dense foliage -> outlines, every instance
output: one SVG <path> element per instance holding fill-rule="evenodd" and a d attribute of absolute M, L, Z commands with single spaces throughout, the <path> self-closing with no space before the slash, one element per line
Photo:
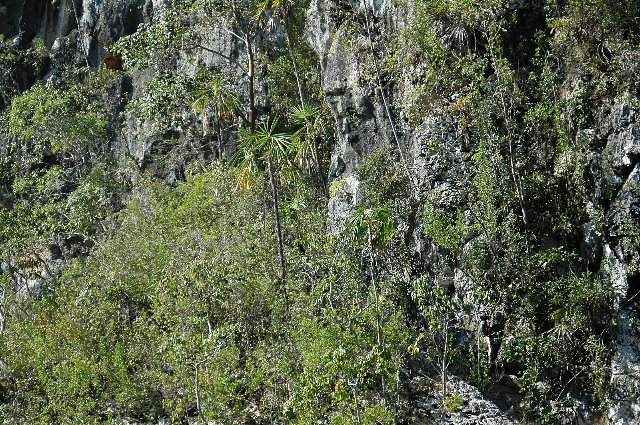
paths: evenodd
<path fill-rule="evenodd" d="M 366 47 L 363 75 L 397 91 L 389 114 L 404 119 L 406 127 L 416 131 L 437 120 L 446 131 L 426 143 L 427 155 L 445 158 L 459 152 L 460 170 L 442 169 L 440 174 L 456 173 L 463 190 L 448 190 L 441 175 L 417 184 L 419 173 L 394 144 L 372 151 L 357 167 L 358 199 L 344 222 L 327 229 L 327 197 L 339 199 L 345 180 L 326 181 L 334 138 L 334 123 L 320 86 L 320 67 L 303 38 L 306 3 L 292 0 L 236 1 L 183 0 L 171 2 L 135 32 L 112 47 L 124 60 L 125 72 L 85 69 L 53 73 L 38 83 L 48 56 L 38 39 L 25 51 L 0 40 L 0 261 L 0 420 L 8 424 L 156 422 L 166 416 L 176 423 L 271 423 L 392 424 L 410 420 L 414 376 L 426 376 L 443 409 L 455 410 L 461 397 L 447 388 L 455 375 L 500 398 L 499 386 L 514 390 L 502 401 L 516 415 L 536 423 L 551 422 L 559 410 L 579 398 L 595 411 L 604 408 L 614 323 L 614 294 L 600 262 L 582 255 L 581 244 L 585 222 L 604 235 L 603 205 L 611 201 L 613 187 L 605 187 L 601 204 L 591 202 L 589 142 L 581 137 L 617 93 L 637 91 L 637 6 L 631 1 L 625 9 L 600 0 L 532 3 L 515 10 L 504 1 L 425 0 L 395 5 L 404 26 L 393 35 L 375 35 L 386 49 L 374 50 L 368 14 L 336 2 L 336 36 L 366 35 L 371 45 Z M 137 157 L 125 149 L 123 128 L 146 129 L 148 151 Z M 189 160 L 181 178 L 163 182 L 158 164 L 184 154 Z M 132 94 L 124 88 L 131 75 L 146 83 Z M 235 45 L 233 58 L 217 40 L 226 37 Z M 626 243 L 637 246 L 637 229 L 628 229 Z M 578 84 L 567 88 L 567 74 Z"/>

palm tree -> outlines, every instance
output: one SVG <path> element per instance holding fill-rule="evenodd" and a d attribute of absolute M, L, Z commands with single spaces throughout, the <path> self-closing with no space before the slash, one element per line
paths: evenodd
<path fill-rule="evenodd" d="M 212 113 L 215 120 L 214 124 L 217 137 L 219 158 L 222 158 L 222 127 L 224 120 L 228 119 L 239 113 L 241 104 L 232 87 L 228 80 L 219 75 L 214 75 L 204 86 L 193 93 L 195 99 L 192 104 L 192 109 L 202 116 L 203 132 L 206 133 L 209 127 L 209 114 Z"/>
<path fill-rule="evenodd" d="M 271 190 L 278 245 L 278 254 L 280 266 L 280 286 L 288 306 L 288 299 L 286 285 L 286 264 L 279 207 L 279 200 L 277 184 L 275 174 L 292 166 L 289 156 L 291 144 L 291 135 L 277 132 L 278 119 L 271 120 L 267 119 L 253 131 L 241 130 L 239 134 L 242 141 L 232 159 L 232 163 L 237 164 L 239 171 L 239 186 L 244 189 L 255 186 L 255 175 L 265 168 L 267 169 Z"/>
<path fill-rule="evenodd" d="M 274 26 L 278 20 L 284 32 L 288 52 L 296 81 L 299 98 L 299 106 L 293 108 L 289 117 L 299 128 L 293 135 L 293 141 L 296 161 L 301 169 L 313 174 L 314 168 L 325 197 L 328 198 L 328 192 L 325 179 L 323 175 L 319 153 L 319 141 L 324 137 L 330 137 L 325 124 L 329 119 L 328 107 L 312 107 L 305 99 L 302 79 L 294 51 L 294 44 L 291 34 L 292 23 L 299 18 L 296 11 L 302 9 L 299 0 L 259 0 L 254 11 L 254 20 L 268 26 Z"/>
<path fill-rule="evenodd" d="M 325 107 L 319 107 L 313 108 L 308 105 L 300 107 L 294 107 L 291 112 L 289 117 L 293 123 L 299 126 L 298 130 L 293 133 L 292 138 L 292 150 L 295 154 L 296 165 L 310 174 L 316 174 L 318 181 L 326 198 L 328 193 L 322 168 L 321 163 L 319 144 L 322 138 L 330 137 L 326 123 L 329 119 L 329 110 Z"/>

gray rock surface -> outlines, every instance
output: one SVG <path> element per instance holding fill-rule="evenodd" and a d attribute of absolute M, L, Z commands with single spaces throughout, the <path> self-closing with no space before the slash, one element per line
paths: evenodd
<path fill-rule="evenodd" d="M 93 66 L 98 66 L 103 58 L 108 54 L 110 44 L 122 36 L 131 34 L 137 30 L 139 24 L 152 18 L 154 6 L 153 0 L 10 0 L 7 5 L 0 8 L 0 30 L 8 37 L 18 37 L 22 46 L 28 46 L 35 37 L 42 38 L 48 48 L 58 48 L 64 45 L 64 39 L 70 39 L 83 54 L 85 60 Z"/>
<path fill-rule="evenodd" d="M 307 13 L 306 38 L 320 60 L 322 74 L 321 79 L 322 85 L 336 122 L 337 144 L 333 152 L 329 180 L 332 181 L 342 176 L 351 176 L 365 155 L 379 147 L 388 145 L 394 142 L 393 130 L 381 98 L 376 71 L 379 52 L 377 36 L 381 31 L 391 33 L 393 25 L 388 17 L 392 14 L 391 2 L 385 1 L 375 2 L 375 13 L 370 3 L 364 0 L 349 3 L 323 0 L 313 0 Z M 367 25 L 372 33 L 370 41 Z"/>
<path fill-rule="evenodd" d="M 604 253 L 605 261 L 605 270 L 608 274 L 615 292 L 615 305 L 618 312 L 617 321 L 617 333 L 611 365 L 610 404 L 608 415 L 609 423 L 616 425 L 628 425 L 640 423 L 640 326 L 639 311 L 637 305 L 637 294 L 630 294 L 629 288 L 627 264 L 621 259 L 621 255 L 609 246 L 605 245 Z"/>
<path fill-rule="evenodd" d="M 401 145 L 405 154 L 406 165 L 414 176 L 418 192 L 426 192 L 453 207 L 464 206 L 466 190 L 472 168 L 468 158 L 468 141 L 464 134 L 457 134 L 452 115 L 427 116 L 414 128 L 402 124 L 402 117 L 388 116 L 377 82 L 376 64 L 386 54 L 379 41 L 403 26 L 401 16 L 390 2 L 313 0 L 308 12 L 307 39 L 320 59 L 322 67 L 322 85 L 336 120 L 338 140 L 333 152 L 329 180 L 339 180 L 329 204 L 330 218 L 334 227 L 348 217 L 350 209 L 358 202 L 358 182 L 354 172 L 367 153 L 384 146 Z M 577 138 L 590 145 L 589 191 L 591 198 L 589 210 L 591 221 L 583 224 L 580 250 L 590 270 L 598 272 L 602 263 L 617 294 L 615 307 L 619 311 L 617 336 L 612 363 L 610 422 L 615 424 L 640 423 L 639 403 L 640 337 L 637 330 L 638 312 L 630 307 L 629 278 L 633 272 L 626 266 L 640 256 L 633 244 L 629 242 L 630 229 L 640 229 L 640 125 L 633 95 L 622 95 L 596 113 L 594 128 L 579 131 Z M 484 421 L 482 413 L 467 408 L 468 417 L 431 416 L 436 423 L 500 423 Z M 567 423 L 589 423 L 594 422 L 576 400 L 576 413 L 567 412 Z M 402 98 L 402 86 L 382 83 L 387 102 Z M 565 84 L 567 97 L 581 88 L 581 81 L 567 74 Z M 440 261 L 437 252 L 422 241 L 415 241 L 422 252 L 430 252 L 428 260 L 435 264 Z M 469 302 L 464 279 L 455 279 L 457 296 Z M 433 404 L 423 400 L 421 409 L 431 411 Z M 348 22 L 345 15 L 356 17 L 354 22 Z"/>
<path fill-rule="evenodd" d="M 421 192 L 429 191 L 435 197 L 451 206 L 463 205 L 470 172 L 467 139 L 456 132 L 455 117 L 444 115 L 425 116 L 419 125 L 412 129 L 396 116 L 392 104 L 394 97 L 402 95 L 394 85 L 386 83 L 376 72 L 386 53 L 380 42 L 403 24 L 393 3 L 388 1 L 372 2 L 367 1 L 343 2 L 327 0 L 313 0 L 307 14 L 306 37 L 320 60 L 322 85 L 336 122 L 337 142 L 333 150 L 328 181 L 333 182 L 329 204 L 329 227 L 338 228 L 348 219 L 352 207 L 360 201 L 359 182 L 355 170 L 368 153 L 387 146 L 401 147 L 404 154 L 400 158 L 411 177 L 415 189 Z M 453 411 L 444 410 L 442 396 L 435 388 L 421 393 L 413 404 L 414 423 L 463 424 L 482 424 L 489 425 L 517 423 L 497 406 L 483 397 L 478 389 L 458 379 L 451 382 L 453 392 L 460 396 L 460 405 Z M 443 266 L 435 273 L 444 276 L 443 282 L 455 288 L 461 303 L 472 301 L 473 283 L 458 270 L 453 270 L 444 263 L 438 250 L 418 238 L 413 238 L 417 254 L 436 268 Z M 469 335 L 474 334 L 477 322 L 470 318 L 460 318 L 461 323 L 467 322 Z M 486 313 L 481 305 L 473 312 L 476 316 Z M 343 19 L 348 14 L 352 22 Z"/>
<path fill-rule="evenodd" d="M 336 121 L 337 143 L 332 154 L 329 180 L 335 182 L 329 207 L 334 226 L 344 222 L 359 198 L 356 168 L 367 154 L 381 147 L 399 145 L 406 156 L 402 159 L 414 178 L 418 192 L 429 191 L 454 206 L 463 205 L 470 172 L 467 141 L 464 134 L 457 134 L 450 115 L 425 116 L 416 128 L 410 128 L 393 110 L 394 99 L 402 98 L 401 89 L 382 78 L 377 70 L 386 53 L 381 40 L 404 25 L 392 0 L 312 0 L 307 15 L 306 38 L 319 59 L 322 70 L 322 86 Z M 616 293 L 617 335 L 612 362 L 610 424 L 640 424 L 640 335 L 635 281 L 637 272 L 629 266 L 640 254 L 629 240 L 629 228 L 640 229 L 640 124 L 634 96 L 620 96 L 597 116 L 593 128 L 582 130 L 578 136 L 590 142 L 589 188 L 593 213 L 589 222 L 582 224 L 581 253 L 595 272 L 604 261 L 604 268 Z M 53 52 L 53 67 L 72 61 L 97 67 L 109 54 L 109 45 L 120 37 L 134 32 L 140 23 L 149 22 L 162 7 L 164 0 L 7 0 L 0 7 L 0 33 L 27 47 L 34 37 L 40 37 Z M 516 423 L 496 406 L 485 400 L 476 389 L 458 380 L 452 384 L 464 402 L 457 410 L 447 413 L 438 408 L 443 404 L 434 393 L 418 399 L 414 408 L 421 420 L 455 424 L 505 424 Z M 116 137 L 115 148 L 124 156 L 130 156 L 140 166 L 149 161 L 158 139 L 147 124 L 130 117 L 123 137 Z M 198 135 L 185 131 L 179 135 L 180 142 L 164 164 L 158 166 L 158 173 L 170 182 L 180 178 Z M 241 56 L 245 47 L 221 30 L 208 35 L 207 44 L 230 57 Z M 202 51 L 188 62 L 185 56 L 178 59 L 176 66 L 189 70 L 197 62 L 209 66 L 224 65 L 220 56 Z M 136 93 L 150 75 L 138 74 L 131 83 L 123 80 L 113 89 L 115 97 Z M 452 278 L 458 296 L 466 302 L 474 302 L 469 296 L 471 284 L 455 269 Z M 24 286 L 31 289 L 40 288 L 41 277 L 25 279 Z M 246 86 L 242 71 L 233 70 L 240 87 Z M 433 248 L 416 241 L 419 251 L 433 253 Z M 566 81 L 568 93 L 578 89 L 576 81 Z M 267 37 L 271 41 L 281 38 L 276 27 Z M 51 257 L 51 268 L 56 268 L 58 259 Z M 436 252 L 429 261 L 439 261 Z"/>
<path fill-rule="evenodd" d="M 608 416 L 611 425 L 631 425 L 640 423 L 640 327 L 636 308 L 634 304 L 622 306 L 618 316 L 618 334 L 616 342 L 616 350 L 612 359 L 611 380 L 611 392 L 610 399 L 612 403 Z"/>
<path fill-rule="evenodd" d="M 611 200 L 608 209 L 605 201 L 604 232 L 607 238 L 604 247 L 604 266 L 615 292 L 615 306 L 618 312 L 617 321 L 617 333 L 611 365 L 610 406 L 608 416 L 611 424 L 623 425 L 640 423 L 640 320 L 639 311 L 636 305 L 638 299 L 637 292 L 640 288 L 632 283 L 637 281 L 637 259 L 640 253 L 634 239 L 640 226 L 640 167 L 638 163 L 640 156 L 640 126 L 638 114 L 630 98 L 622 98 L 612 107 L 609 115 L 603 118 L 599 130 L 602 138 L 606 139 L 605 155 L 607 163 L 600 166 L 600 170 L 610 170 L 599 174 L 601 183 L 596 185 L 594 192 L 594 201 Z M 599 187 L 609 187 L 608 194 L 599 193 Z"/>
<path fill-rule="evenodd" d="M 494 403 L 484 398 L 478 389 L 453 376 L 448 383 L 450 394 L 445 401 L 440 393 L 433 391 L 426 393 L 418 393 L 416 398 L 413 402 L 414 412 L 412 423 L 419 424 L 470 425 L 511 425 L 519 423 L 508 414 L 504 412 Z M 414 386 L 418 388 L 422 385 L 428 384 L 424 378 L 416 378 L 413 382 Z"/>

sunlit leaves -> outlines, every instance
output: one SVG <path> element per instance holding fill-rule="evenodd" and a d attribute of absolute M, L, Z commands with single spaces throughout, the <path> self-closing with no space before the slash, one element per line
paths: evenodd
<path fill-rule="evenodd" d="M 163 69 L 175 59 L 174 53 L 182 42 L 189 39 L 191 18 L 190 8 L 196 2 L 192 0 L 178 0 L 159 8 L 155 13 L 154 21 L 141 24 L 134 34 L 120 38 L 117 43 L 113 46 L 113 50 L 121 54 L 124 62 L 125 68 L 129 70 L 141 70 L 149 68 Z"/>
<path fill-rule="evenodd" d="M 310 173 L 311 171 L 322 172 L 318 168 L 320 165 L 320 155 L 324 142 L 331 137 L 329 134 L 329 112 L 327 108 L 319 107 L 314 108 L 308 105 L 303 106 L 296 106 L 291 110 L 289 118 L 298 128 L 292 135 L 292 150 L 295 154 L 295 161 L 299 168 Z"/>
<path fill-rule="evenodd" d="M 272 161 L 279 170 L 284 171 L 291 170 L 292 164 L 290 158 L 291 135 L 278 131 L 278 119 L 263 121 L 254 132 L 244 129 L 239 132 L 241 142 L 237 151 L 232 158 L 232 163 L 236 165 L 240 171 L 240 186 L 247 188 L 255 184 L 256 176 L 260 170 L 264 170 L 268 161 Z"/>
<path fill-rule="evenodd" d="M 212 113 L 216 119 L 219 125 L 222 120 L 232 117 L 241 111 L 241 103 L 234 91 L 234 88 L 227 79 L 220 75 L 216 74 L 208 78 L 198 87 L 191 94 L 194 99 L 191 107 L 195 111 L 202 117 L 203 125 L 203 130 L 206 132 L 209 126 L 208 121 L 209 114 Z"/>
<path fill-rule="evenodd" d="M 181 73 L 170 71 L 159 71 L 154 76 L 144 87 L 140 95 L 134 98 L 127 107 L 139 119 L 147 119 L 160 130 L 169 130 L 181 128 L 186 125 L 185 114 L 189 107 L 189 93 L 195 89 L 196 83 L 194 78 Z"/>
<path fill-rule="evenodd" d="M 381 206 L 376 208 L 359 208 L 353 214 L 348 226 L 349 232 L 354 245 L 381 249 L 388 243 L 396 230 L 393 218 L 389 210 Z"/>
<path fill-rule="evenodd" d="M 73 159 L 91 156 L 96 150 L 100 149 L 100 144 L 105 143 L 107 122 L 104 114 L 98 104 L 90 101 L 86 93 L 81 90 L 79 86 L 63 87 L 57 87 L 51 82 L 43 84 L 38 84 L 25 93 L 13 99 L 11 108 L 8 113 L 8 129 L 9 135 L 15 138 L 19 144 L 27 147 L 27 152 L 37 156 L 44 154 L 49 150 L 54 154 L 60 153 Z"/>

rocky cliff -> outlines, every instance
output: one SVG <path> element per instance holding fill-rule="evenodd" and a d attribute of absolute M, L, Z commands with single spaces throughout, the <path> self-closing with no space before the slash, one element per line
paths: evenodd
<path fill-rule="evenodd" d="M 37 1 L 9 1 L 0 12 L 0 27 L 5 37 L 13 38 L 14 42 L 22 46 L 29 46 L 34 37 L 42 39 L 47 47 L 56 50 L 64 45 L 78 51 L 84 61 L 95 67 L 108 55 L 111 44 L 119 38 L 134 33 L 140 24 L 149 20 L 153 17 L 154 4 L 150 1 L 64 1 Z"/>
<path fill-rule="evenodd" d="M 340 188 L 349 195 L 334 198 L 330 203 L 334 217 L 345 217 L 349 208 L 359 204 L 357 167 L 368 153 L 385 146 L 397 147 L 400 154 L 397 159 L 404 163 L 414 183 L 414 196 L 423 199 L 435 191 L 450 204 L 463 204 L 468 197 L 468 185 L 474 168 L 470 160 L 475 142 L 456 125 L 457 113 L 427 113 L 412 125 L 401 106 L 412 84 L 392 79 L 379 68 L 391 54 L 387 49 L 398 41 L 394 36 L 411 22 L 415 6 L 412 1 L 402 5 L 392 2 L 344 2 L 317 0 L 311 3 L 308 13 L 307 38 L 322 63 L 322 85 L 336 120 L 338 139 L 332 155 L 330 180 L 344 178 L 347 183 Z M 638 124 L 635 87 L 637 83 L 633 82 L 630 89 L 608 93 L 596 106 L 595 119 L 575 133 L 576 138 L 588 137 L 587 167 L 584 171 L 587 197 L 586 204 L 593 213 L 592 220 L 604 220 L 598 223 L 588 221 L 582 224 L 581 252 L 591 271 L 605 270 L 608 281 L 615 290 L 616 331 L 614 336 L 611 378 L 609 421 L 616 424 L 630 424 L 639 421 L 638 374 L 638 310 L 635 306 L 639 290 L 637 273 L 632 265 L 638 257 L 638 247 L 629 242 L 629 230 L 639 228 L 640 198 L 638 176 Z M 592 81 L 567 69 L 560 82 L 565 100 L 578 98 Z M 536 16 L 541 5 L 525 2 L 505 6 L 514 13 Z M 571 423 L 590 422 L 585 411 L 570 419 Z M 466 289 L 463 280 L 452 283 L 463 299 Z M 427 248 L 415 239 L 416 250 L 433 250 L 438 248 Z M 419 73 L 420 64 L 416 68 L 405 71 Z"/>
<path fill-rule="evenodd" d="M 406 191 L 394 195 L 394 205 L 406 204 L 403 232 L 411 267 L 409 281 L 421 273 L 434 277 L 460 308 L 455 320 L 459 345 L 493 363 L 487 367 L 495 382 L 484 389 L 484 394 L 455 377 L 450 382 L 465 403 L 446 414 L 433 387 L 420 388 L 421 377 L 406 378 L 413 397 L 411 411 L 418 423 L 516 423 L 506 411 L 533 402 L 550 385 L 538 376 L 523 385 L 532 366 L 510 358 L 517 338 L 537 325 L 571 352 L 570 339 L 557 328 L 567 314 L 555 300 L 544 317 L 525 324 L 526 309 L 509 311 L 526 290 L 535 293 L 543 278 L 507 275 L 498 258 L 507 258 L 512 243 L 522 247 L 511 263 L 525 263 L 524 256 L 539 259 L 550 281 L 569 281 L 573 275 L 601 276 L 605 286 L 613 289 L 608 317 L 598 331 L 607 352 L 596 358 L 610 362 L 603 404 L 593 412 L 579 378 L 590 373 L 588 361 L 574 370 L 548 372 L 562 381 L 558 398 L 551 401 L 559 423 L 591 423 L 632 424 L 640 422 L 640 335 L 639 331 L 640 255 L 640 119 L 637 72 L 632 63 L 639 52 L 613 36 L 597 41 L 591 51 L 588 35 L 581 35 L 575 51 L 584 48 L 584 55 L 566 53 L 569 30 L 560 19 L 547 29 L 544 16 L 552 6 L 544 2 L 498 2 L 478 11 L 442 7 L 426 17 L 419 2 L 312 0 L 306 13 L 305 37 L 321 67 L 320 84 L 335 123 L 336 142 L 331 148 L 327 180 L 331 184 L 328 224 L 337 233 L 360 206 L 367 206 L 372 192 L 363 167 L 375 152 L 392 152 L 384 161 L 393 163 Z M 27 49 L 37 37 L 43 40 L 52 61 L 34 78 L 44 81 L 71 67 L 122 69 L 122 57 L 111 48 L 116 40 L 135 33 L 141 24 L 157 22 L 166 2 L 145 0 L 11 0 L 0 8 L 0 31 L 17 47 Z M 123 163 L 130 159 L 138 169 L 151 170 L 171 185 L 184 179 L 186 166 L 193 161 L 230 157 L 238 145 L 231 129 L 217 148 L 202 133 L 203 118 L 190 111 L 182 113 L 184 121 L 167 132 L 128 112 L 112 147 Z M 231 69 L 243 102 L 249 98 L 247 74 L 240 59 L 248 50 L 235 33 L 220 26 L 198 41 L 207 48 L 175 51 L 170 68 L 194 76 L 200 67 Z M 136 70 L 121 78 L 108 96 L 126 99 L 112 107 L 114 116 L 124 112 L 124 107 L 155 74 L 157 70 Z M 283 27 L 275 23 L 258 33 L 257 49 L 267 58 L 286 48 Z M 256 88 L 259 116 L 267 116 L 276 106 L 270 104 L 269 63 L 264 59 Z M 427 44 L 453 53 L 424 52 L 414 58 L 406 52 L 426 24 L 434 29 Z M 498 301 L 481 280 L 495 283 L 497 293 L 520 289 Z M 566 222 L 553 223 L 555 212 L 568 210 Z M 552 88 L 541 94 L 522 94 L 547 87 L 541 81 L 548 77 Z M 510 200 L 485 195 L 487 184 Z M 532 114 L 540 104 L 539 115 L 555 110 L 552 118 Z M 605 82 L 609 72 L 616 73 L 616 83 Z M 591 306 L 588 294 L 580 296 L 580 302 Z M 474 257 L 476 248 L 486 252 L 484 258 Z M 590 311 L 579 317 L 596 322 Z M 553 127 L 553 131 L 541 130 L 536 123 Z M 565 238 L 554 234 L 551 229 L 567 233 Z M 438 224 L 439 217 L 448 217 L 448 223 Z M 552 91 L 555 103 L 547 103 Z"/>

